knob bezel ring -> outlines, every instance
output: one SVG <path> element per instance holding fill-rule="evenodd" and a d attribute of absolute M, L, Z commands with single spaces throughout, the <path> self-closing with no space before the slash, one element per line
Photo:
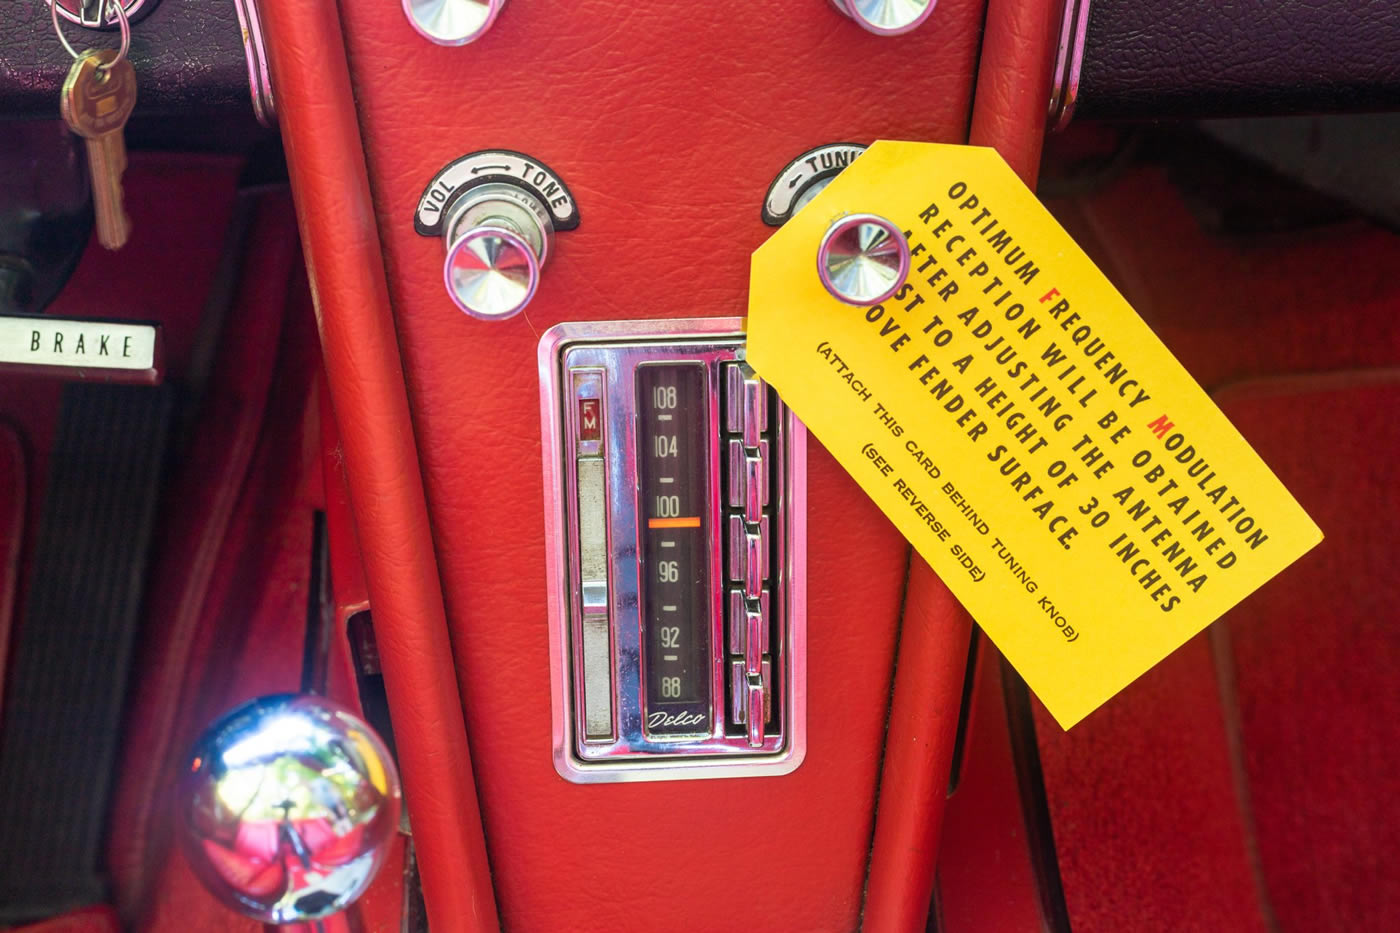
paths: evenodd
<path fill-rule="evenodd" d="M 482 321 L 498 321 L 510 318 L 521 312 L 532 300 L 538 288 L 541 269 L 541 260 L 526 238 L 502 225 L 484 224 L 472 228 L 456 239 L 448 249 L 443 266 L 444 284 L 449 297 L 458 309 L 469 316 Z M 452 279 L 453 264 L 456 257 L 465 247 L 476 240 L 487 236 L 495 237 L 505 240 L 525 256 L 529 282 L 524 297 L 509 309 L 494 313 L 481 311 L 466 304 L 458 295 Z"/>
<path fill-rule="evenodd" d="M 476 226 L 490 226 L 503 227 L 523 237 L 531 247 L 542 268 L 546 264 L 552 249 L 554 230 L 551 216 L 546 208 L 533 193 L 508 182 L 494 182 L 471 187 L 450 198 L 444 210 L 441 236 L 449 249 L 468 230 Z"/>
<path fill-rule="evenodd" d="M 902 231 L 888 219 L 872 213 L 854 213 L 841 216 L 828 227 L 819 243 L 816 253 L 816 265 L 819 278 L 826 291 L 839 301 L 857 307 L 867 307 L 879 304 L 889 299 L 901 288 L 907 279 L 911 263 L 911 253 Z M 876 226 L 886 231 L 896 245 L 899 261 L 893 284 L 886 290 L 868 300 L 855 301 L 841 292 L 828 271 L 827 255 L 832 241 L 852 228 L 867 224 Z"/>

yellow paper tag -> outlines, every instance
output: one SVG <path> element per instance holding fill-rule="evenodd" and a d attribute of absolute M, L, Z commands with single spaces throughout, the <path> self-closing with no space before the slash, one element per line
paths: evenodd
<path fill-rule="evenodd" d="M 1320 541 L 1321 532 L 1200 387 L 995 152 L 987 148 L 883 141 L 874 145 L 752 255 L 747 358 L 929 562 L 1064 727 L 1070 727 Z M 894 298 L 869 309 L 842 304 L 826 292 L 816 272 L 817 247 L 830 222 L 847 213 L 877 213 L 908 231 L 912 259 L 908 280 Z"/>

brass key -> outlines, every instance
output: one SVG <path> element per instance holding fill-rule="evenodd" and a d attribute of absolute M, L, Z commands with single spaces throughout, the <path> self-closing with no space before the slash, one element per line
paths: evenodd
<path fill-rule="evenodd" d="M 88 50 L 76 59 L 64 83 L 61 98 L 61 112 L 69 128 L 85 140 L 91 180 L 98 240 L 108 250 L 118 250 L 126 243 L 130 233 L 130 222 L 124 210 L 121 181 L 127 162 L 123 131 L 135 105 L 137 91 L 134 70 L 129 60 L 114 50 Z"/>

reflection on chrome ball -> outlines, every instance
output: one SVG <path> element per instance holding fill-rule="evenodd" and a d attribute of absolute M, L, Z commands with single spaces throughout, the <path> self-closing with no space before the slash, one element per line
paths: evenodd
<path fill-rule="evenodd" d="M 200 737 L 189 756 L 179 791 L 179 825 L 192 866 L 205 885 L 219 898 L 238 911 L 268 924 L 288 924 L 321 918 L 342 910 L 362 894 L 383 862 L 398 826 L 401 794 L 396 767 L 382 741 L 369 726 L 344 707 L 316 696 L 278 695 L 256 699 L 226 714 Z"/>

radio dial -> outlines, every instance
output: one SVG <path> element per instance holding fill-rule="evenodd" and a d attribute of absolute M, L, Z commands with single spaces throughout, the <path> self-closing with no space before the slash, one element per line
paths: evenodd
<path fill-rule="evenodd" d="M 789 773 L 805 751 L 805 433 L 773 389 L 745 364 L 742 320 L 702 319 L 555 325 L 541 339 L 543 433 L 550 520 L 550 565 L 556 769 L 577 782 L 723 777 Z"/>

